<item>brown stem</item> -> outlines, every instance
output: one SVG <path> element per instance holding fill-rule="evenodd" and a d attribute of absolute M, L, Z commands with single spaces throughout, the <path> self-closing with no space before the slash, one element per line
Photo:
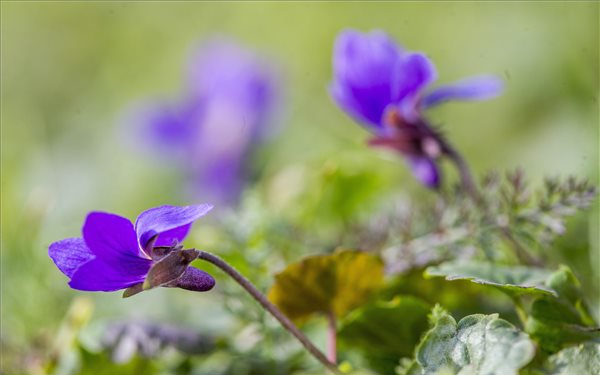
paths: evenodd
<path fill-rule="evenodd" d="M 334 374 L 341 374 L 336 365 L 328 360 L 328 358 L 317 348 L 311 342 L 279 309 L 275 306 L 247 279 L 242 275 L 233 267 L 219 257 L 210 253 L 199 251 L 198 259 L 204 260 L 216 266 L 230 276 L 239 284 L 264 308 L 274 317 L 305 347 L 307 351 Z"/>
<path fill-rule="evenodd" d="M 479 202 L 480 198 L 469 168 L 466 162 L 457 150 L 452 147 L 448 142 L 444 142 L 444 145 L 443 145 L 445 153 L 455 164 L 459 172 L 462 186 L 465 191 L 477 202 Z"/>
<path fill-rule="evenodd" d="M 329 312 L 327 315 L 328 328 L 327 331 L 327 357 L 330 363 L 337 363 L 337 356 L 336 331 L 337 329 L 336 324 L 336 320 L 335 316 L 333 312 Z"/>

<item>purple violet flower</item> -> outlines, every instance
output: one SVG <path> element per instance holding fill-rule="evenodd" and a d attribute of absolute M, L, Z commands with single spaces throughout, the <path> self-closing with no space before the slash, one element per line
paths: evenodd
<path fill-rule="evenodd" d="M 440 171 L 437 163 L 440 157 L 447 156 L 456 161 L 459 157 L 439 132 L 430 126 L 423 116 L 423 110 L 450 100 L 482 100 L 492 98 L 500 93 L 503 85 L 501 80 L 492 76 L 480 76 L 432 89 L 428 87 L 438 78 L 434 65 L 423 53 L 405 51 L 382 31 L 372 31 L 364 34 L 354 30 L 346 30 L 339 35 L 335 43 L 333 61 L 334 79 L 330 87 L 331 95 L 338 105 L 357 121 L 366 126 L 374 135 L 368 144 L 391 148 L 404 156 L 416 178 L 425 185 L 432 188 L 439 187 L 441 180 Z"/>
<path fill-rule="evenodd" d="M 212 209 L 213 205 L 202 204 L 191 206 L 162 206 L 150 209 L 140 214 L 134 225 L 126 218 L 113 214 L 101 212 L 92 212 L 87 216 L 82 231 L 83 238 L 69 238 L 50 244 L 49 255 L 59 269 L 70 279 L 69 284 L 73 289 L 88 291 L 112 291 L 125 289 L 124 298 L 156 286 L 177 287 L 194 291 L 208 291 L 214 286 L 215 280 L 207 273 L 189 265 L 198 256 L 198 251 L 193 249 L 184 250 L 179 244 L 187 235 L 194 221 L 203 216 Z"/>
<path fill-rule="evenodd" d="M 153 152 L 160 151 L 166 156 L 176 161 L 187 175 L 193 193 L 216 202 L 231 204 L 236 202 L 247 180 L 249 161 L 253 150 L 268 135 L 276 107 L 277 88 L 273 71 L 251 52 L 225 40 L 214 40 L 198 50 L 192 55 L 186 75 L 186 87 L 180 100 L 172 103 L 152 103 L 137 111 L 135 122 L 141 125 L 145 140 L 151 145 Z"/>

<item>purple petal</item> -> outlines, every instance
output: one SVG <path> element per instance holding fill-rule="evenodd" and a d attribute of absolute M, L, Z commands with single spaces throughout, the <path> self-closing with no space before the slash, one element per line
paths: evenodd
<path fill-rule="evenodd" d="M 365 34 L 352 30 L 348 30 L 341 33 L 336 40 L 333 59 L 334 79 L 330 87 L 330 93 L 334 100 L 347 112 L 357 120 L 376 129 L 381 128 L 381 119 L 385 108 L 390 104 L 392 97 L 392 79 L 394 75 L 394 70 L 400 60 L 401 50 L 399 46 L 384 33 L 380 31 L 375 31 Z"/>
<path fill-rule="evenodd" d="M 154 244 L 154 246 L 172 246 L 177 244 L 181 242 L 188 234 L 192 224 L 185 225 L 168 230 L 161 233 Z"/>
<path fill-rule="evenodd" d="M 158 234 L 157 244 L 171 245 L 174 241 L 181 242 L 185 237 L 190 226 L 194 221 L 203 216 L 214 207 L 208 204 L 201 204 L 199 205 L 178 207 L 165 205 L 147 210 L 140 214 L 135 225 L 135 229 L 139 243 L 141 248 L 144 248 L 148 241 L 153 237 Z M 186 229 L 181 227 L 189 227 Z"/>
<path fill-rule="evenodd" d="M 404 55 L 395 68 L 393 79 L 392 98 L 394 103 L 398 103 L 407 97 L 417 97 L 425 87 L 437 79 L 437 73 L 434 65 L 423 53 L 411 53 Z"/>
<path fill-rule="evenodd" d="M 422 104 L 424 108 L 428 108 L 449 100 L 484 100 L 492 98 L 499 95 L 502 91 L 503 87 L 503 81 L 495 76 L 479 76 L 456 82 L 452 84 L 438 87 L 429 93 L 423 100 Z"/>
<path fill-rule="evenodd" d="M 211 162 L 203 165 L 194 174 L 191 188 L 197 191 L 202 191 L 206 200 L 224 205 L 237 203 L 244 186 L 244 180 L 246 176 L 243 157 L 234 154 L 215 157 L 211 159 L 207 156 L 206 160 Z"/>
<path fill-rule="evenodd" d="M 74 272 L 82 265 L 93 259 L 94 256 L 82 238 L 68 238 L 51 244 L 48 253 L 50 257 L 62 273 L 71 278 Z"/>
<path fill-rule="evenodd" d="M 98 257 L 81 266 L 75 271 L 69 284 L 74 289 L 89 291 L 113 291 L 130 287 L 138 283 L 143 282 L 152 262 L 146 259 L 137 257 L 124 257 L 116 259 L 106 259 Z"/>
<path fill-rule="evenodd" d="M 175 285 L 177 287 L 188 290 L 201 292 L 210 290 L 214 287 L 215 283 L 215 279 L 209 274 L 199 269 L 189 266 L 185 272 L 177 281 Z"/>
<path fill-rule="evenodd" d="M 375 132 L 382 128 L 381 120 L 384 110 L 378 102 L 370 105 L 358 101 L 353 92 L 349 91 L 347 88 L 336 82 L 331 84 L 329 90 L 329 94 L 339 107 L 356 120 L 356 121 L 365 125 Z M 373 99 L 375 96 L 371 96 Z"/>
<path fill-rule="evenodd" d="M 372 31 L 368 33 L 362 33 L 355 30 L 346 30 L 341 32 L 335 41 L 333 63 L 334 73 L 337 80 L 352 86 L 370 86 L 374 84 L 380 84 L 389 85 L 395 67 L 400 58 L 402 52 L 399 46 L 385 33 L 379 30 Z"/>
<path fill-rule="evenodd" d="M 429 158 L 425 157 L 418 157 L 410 157 L 407 159 L 410 168 L 413 174 L 421 183 L 430 188 L 435 188 L 439 187 L 441 178 L 440 177 L 440 172 L 437 166 L 434 161 Z"/>
<path fill-rule="evenodd" d="M 189 88 L 192 96 L 211 102 L 215 100 L 227 102 L 235 111 L 252 139 L 264 134 L 263 124 L 276 103 L 277 91 L 273 70 L 267 66 L 256 56 L 251 52 L 226 39 L 221 38 L 213 40 L 205 44 L 194 53 L 189 63 Z"/>
<path fill-rule="evenodd" d="M 105 260 L 117 262 L 117 261 L 132 258 L 137 258 L 141 256 L 141 252 L 136 238 L 135 231 L 132 224 L 128 219 L 114 214 L 99 212 L 92 212 L 87 217 L 82 230 L 85 243 L 94 255 Z"/>

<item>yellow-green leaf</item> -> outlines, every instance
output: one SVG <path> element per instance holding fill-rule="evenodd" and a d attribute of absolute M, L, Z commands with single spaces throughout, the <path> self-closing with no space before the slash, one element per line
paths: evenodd
<path fill-rule="evenodd" d="M 334 254 L 309 256 L 298 262 L 290 264 L 281 272 L 275 275 L 275 282 L 268 295 L 269 299 L 291 319 L 300 321 L 315 313 L 333 313 L 339 318 L 365 302 L 383 283 L 384 267 L 382 260 L 376 255 L 354 250 L 338 250 Z"/>

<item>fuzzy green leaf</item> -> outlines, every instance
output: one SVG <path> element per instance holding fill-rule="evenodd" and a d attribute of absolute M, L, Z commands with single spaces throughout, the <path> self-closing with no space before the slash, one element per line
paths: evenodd
<path fill-rule="evenodd" d="M 566 348 L 548 358 L 546 368 L 544 373 L 550 375 L 593 375 L 600 374 L 600 343 L 587 342 L 578 346 Z"/>
<path fill-rule="evenodd" d="M 482 375 L 486 374 L 503 375 L 516 375 L 520 369 L 526 365 L 533 359 L 535 352 L 535 346 L 526 334 L 520 331 L 508 322 L 498 318 L 498 314 L 486 315 L 471 315 L 461 319 L 458 323 L 444 310 L 436 306 L 432 312 L 431 321 L 433 328 L 427 333 L 418 347 L 416 353 L 417 362 L 422 368 L 422 374 L 434 374 L 440 371 L 447 371 L 451 373 Z"/>
<path fill-rule="evenodd" d="M 309 256 L 296 263 L 289 264 L 282 272 L 275 275 L 275 282 L 267 297 L 291 319 L 300 321 L 315 313 L 321 313 L 326 314 L 332 312 L 339 318 L 345 316 L 348 312 L 364 303 L 383 283 L 384 271 L 383 262 L 378 256 L 355 250 L 338 250 L 334 254 Z"/>
<path fill-rule="evenodd" d="M 480 284 L 492 286 L 512 296 L 523 295 L 557 295 L 557 292 L 544 284 L 551 274 L 549 271 L 537 268 L 524 267 L 520 266 L 499 266 L 491 263 L 477 262 L 447 262 L 439 265 L 427 268 L 424 274 L 428 277 L 433 277 L 437 276 L 444 277 L 448 280 L 468 280 Z"/>

